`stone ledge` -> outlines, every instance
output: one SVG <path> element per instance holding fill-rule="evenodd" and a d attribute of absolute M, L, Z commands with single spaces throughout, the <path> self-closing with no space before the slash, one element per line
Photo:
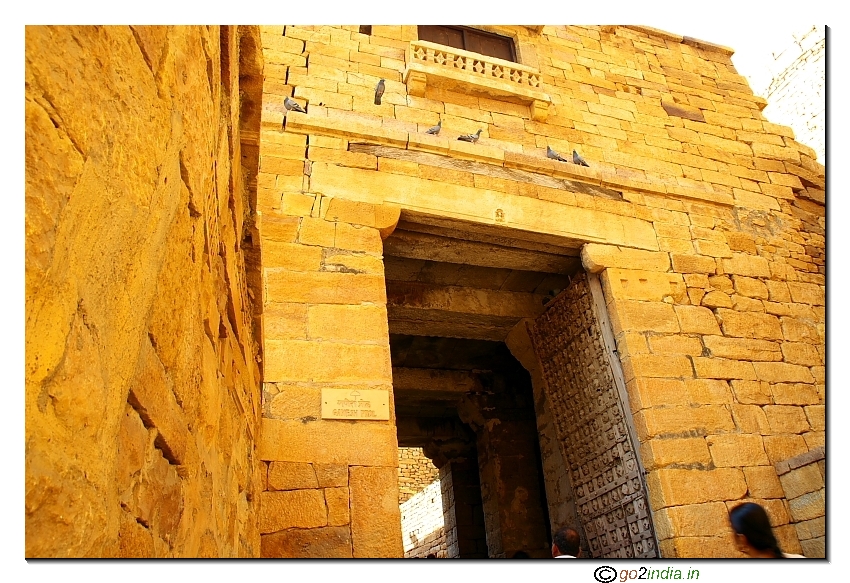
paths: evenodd
<path fill-rule="evenodd" d="M 820 461 L 825 459 L 825 448 L 821 446 L 807 452 L 774 464 L 776 471 L 779 476 L 786 474 L 790 471 L 806 465 Z"/>
<path fill-rule="evenodd" d="M 341 137 L 349 141 L 361 141 L 365 143 L 394 146 L 412 151 L 419 151 L 531 172 L 556 178 L 580 181 L 591 185 L 614 189 L 650 193 L 679 199 L 684 198 L 703 201 L 724 206 L 736 206 L 733 195 L 694 188 L 639 181 L 617 175 L 611 172 L 551 160 L 541 152 L 540 156 L 506 151 L 483 143 L 474 144 L 422 133 L 411 133 L 369 125 L 361 119 L 330 118 L 319 114 L 305 114 L 291 111 L 287 115 L 284 131 L 306 135 L 321 134 Z"/>

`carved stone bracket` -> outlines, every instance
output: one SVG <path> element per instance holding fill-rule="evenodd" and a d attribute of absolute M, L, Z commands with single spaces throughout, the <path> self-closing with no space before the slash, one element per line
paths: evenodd
<path fill-rule="evenodd" d="M 551 98 L 540 89 L 540 73 L 532 67 L 434 43 L 416 40 L 410 42 L 407 53 L 407 67 L 404 74 L 404 81 L 407 85 L 409 95 L 422 96 L 429 85 L 464 93 L 473 94 L 529 105 L 532 118 L 537 121 L 545 121 Z"/>

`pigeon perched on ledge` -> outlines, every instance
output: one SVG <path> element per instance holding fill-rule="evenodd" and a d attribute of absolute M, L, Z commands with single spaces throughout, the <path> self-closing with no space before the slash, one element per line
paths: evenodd
<path fill-rule="evenodd" d="M 548 158 L 564 162 L 569 162 L 568 160 L 564 158 L 550 147 L 550 146 L 547 145 L 547 156 Z"/>
<path fill-rule="evenodd" d="M 437 135 L 440 133 L 441 129 L 441 121 L 440 119 L 437 125 L 432 127 L 425 132 L 426 134 Z"/>
<path fill-rule="evenodd" d="M 578 154 L 576 150 L 573 150 L 573 163 L 577 165 L 586 166 L 584 167 L 589 167 L 589 164 Z"/>
<path fill-rule="evenodd" d="M 384 93 L 385 89 L 385 79 L 380 79 L 376 87 L 375 91 L 375 95 L 374 104 L 377 105 L 381 105 L 381 98 Z"/>
<path fill-rule="evenodd" d="M 307 113 L 305 109 L 297 102 L 289 97 L 285 97 L 284 104 L 285 108 L 289 111 L 295 111 L 303 113 Z"/>
<path fill-rule="evenodd" d="M 459 141 L 463 141 L 472 143 L 476 143 L 480 137 L 483 130 L 479 129 L 475 134 L 462 135 L 457 138 Z"/>

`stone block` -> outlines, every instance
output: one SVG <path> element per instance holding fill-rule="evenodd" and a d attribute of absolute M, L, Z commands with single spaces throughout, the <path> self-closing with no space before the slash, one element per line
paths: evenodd
<path fill-rule="evenodd" d="M 610 267 L 661 272 L 669 271 L 670 261 L 667 253 L 649 251 L 592 243 L 588 243 L 582 247 L 581 256 L 584 267 L 591 273 L 598 273 Z"/>
<path fill-rule="evenodd" d="M 318 479 L 319 486 L 323 488 L 336 487 L 348 487 L 348 466 L 343 464 L 322 464 L 318 463 L 313 465 Z"/>
<path fill-rule="evenodd" d="M 729 338 L 721 336 L 703 336 L 703 343 L 712 357 L 728 358 L 734 360 L 769 361 L 778 361 L 782 359 L 779 343 L 759 339 L 739 338 Z"/>
<path fill-rule="evenodd" d="M 792 382 L 805 383 L 815 383 L 815 379 L 808 367 L 781 362 L 754 362 L 753 365 L 758 379 L 774 383 Z"/>
<path fill-rule="evenodd" d="M 767 435 L 763 431 L 765 450 L 771 463 L 775 464 L 808 451 L 808 447 L 803 437 L 799 435 Z"/>
<path fill-rule="evenodd" d="M 307 305 L 291 303 L 270 303 L 265 306 L 263 313 L 264 335 L 266 340 L 275 339 L 307 339 Z"/>
<path fill-rule="evenodd" d="M 318 271 L 322 263 L 322 251 L 320 247 L 298 244 L 277 242 L 272 240 L 267 240 L 262 243 L 263 255 L 263 266 L 269 268 L 284 268 L 294 271 Z"/>
<path fill-rule="evenodd" d="M 300 217 L 292 216 L 282 216 L 268 215 L 264 214 L 260 223 L 260 232 L 263 240 L 275 241 L 285 243 L 294 243 L 296 240 L 300 223 Z"/>
<path fill-rule="evenodd" d="M 704 435 L 722 432 L 733 431 L 735 427 L 731 414 L 724 406 L 707 405 L 700 407 L 677 407 L 644 409 L 636 413 L 634 417 L 636 429 L 641 440 L 667 435 Z"/>
<path fill-rule="evenodd" d="M 804 342 L 817 344 L 822 342 L 822 338 L 817 326 L 814 324 L 797 318 L 789 317 L 780 318 L 783 336 L 785 340 L 793 342 Z"/>
<path fill-rule="evenodd" d="M 755 380 L 757 377 L 752 363 L 725 359 L 701 357 L 692 357 L 693 364 L 697 377 L 702 378 L 727 379 L 734 379 Z"/>
<path fill-rule="evenodd" d="M 312 465 L 308 463 L 286 462 L 271 462 L 268 472 L 268 485 L 270 490 L 291 490 L 317 488 L 319 487 L 315 472 Z"/>
<path fill-rule="evenodd" d="M 720 501 L 735 500 L 743 498 L 747 491 L 747 487 L 742 470 L 735 468 L 721 468 L 710 470 L 662 468 L 649 472 L 647 480 L 652 507 L 656 510 L 665 507 Z"/>
<path fill-rule="evenodd" d="M 736 467 L 770 465 L 764 449 L 761 435 L 734 433 L 726 435 L 708 435 L 706 439 L 715 467 Z"/>
<path fill-rule="evenodd" d="M 755 498 L 782 498 L 785 496 L 784 491 L 775 470 L 773 466 L 766 466 L 744 467 L 743 470 L 747 484 L 749 495 Z"/>
<path fill-rule="evenodd" d="M 767 312 L 763 300 L 749 298 L 736 294 L 731 295 L 732 308 L 737 311 L 763 312 Z"/>
<path fill-rule="evenodd" d="M 704 438 L 700 437 L 686 438 L 662 438 L 648 439 L 641 444 L 641 456 L 646 467 L 650 470 L 676 464 L 688 465 L 695 464 L 706 466 L 711 462 L 711 457 Z"/>
<path fill-rule="evenodd" d="M 737 427 L 741 432 L 746 433 L 768 435 L 771 431 L 767 418 L 762 408 L 756 405 L 733 404 L 731 407 L 732 415 Z M 770 459 L 772 463 L 776 460 Z M 770 458 L 769 450 L 768 454 Z"/>
<path fill-rule="evenodd" d="M 787 285 L 793 302 L 821 306 L 825 305 L 825 291 L 824 286 L 811 283 L 795 282 L 788 282 Z"/>
<path fill-rule="evenodd" d="M 322 304 L 357 304 L 363 302 L 386 304 L 386 289 L 383 276 L 372 275 L 326 272 L 311 273 L 282 270 L 267 270 L 265 276 L 267 289 L 266 298 L 268 302 L 284 302 Z"/>
<path fill-rule="evenodd" d="M 400 513 L 398 501 L 397 470 L 393 467 L 366 467 L 352 466 L 349 480 L 351 496 L 350 504 L 352 543 L 354 557 L 361 558 L 403 557 Z"/>
<path fill-rule="evenodd" d="M 802 433 L 810 429 L 805 413 L 802 407 L 777 405 L 766 405 L 764 410 L 771 428 L 776 433 Z"/>
<path fill-rule="evenodd" d="M 609 305 L 612 327 L 615 334 L 625 331 L 647 331 L 665 333 L 674 333 L 679 332 L 678 320 L 672 306 L 662 302 L 642 302 L 630 300 L 616 300 Z"/>
<path fill-rule="evenodd" d="M 788 363 L 806 366 L 815 366 L 824 365 L 823 358 L 815 345 L 807 343 L 802 343 L 786 342 L 782 344 L 782 351 L 784 359 Z"/>
<path fill-rule="evenodd" d="M 657 354 L 688 354 L 698 356 L 702 354 L 703 350 L 702 343 L 697 338 L 675 334 L 676 335 L 653 335 L 648 338 L 649 347 L 652 353 Z"/>
<path fill-rule="evenodd" d="M 722 291 L 715 290 L 709 292 L 704 295 L 700 304 L 708 308 L 733 308 L 733 303 L 731 297 Z"/>
<path fill-rule="evenodd" d="M 796 498 L 789 500 L 789 507 L 791 516 L 794 522 L 798 522 L 813 519 L 825 515 L 825 503 L 823 490 L 819 490 L 814 492 L 808 493 Z"/>
<path fill-rule="evenodd" d="M 770 278 L 771 276 L 768 262 L 766 258 L 740 253 L 733 253 L 732 258 L 725 259 L 721 259 L 723 271 L 728 274 L 752 277 L 757 277 Z"/>
<path fill-rule="evenodd" d="M 674 309 L 680 325 L 681 331 L 685 333 L 707 334 L 720 335 L 720 328 L 714 315 L 709 309 L 697 306 L 689 306 L 675 305 Z"/>
<path fill-rule="evenodd" d="M 722 502 L 711 502 L 703 504 L 692 504 L 659 509 L 654 515 L 658 538 L 662 540 L 677 537 L 713 536 L 729 530 L 727 506 Z"/>
<path fill-rule="evenodd" d="M 669 356 L 645 354 L 637 354 L 621 359 L 626 380 L 639 377 L 655 377 L 688 378 L 693 378 L 693 369 L 687 356 Z"/>
<path fill-rule="evenodd" d="M 819 403 L 820 399 L 817 389 L 815 385 L 799 383 L 781 383 L 770 385 L 770 389 L 773 396 L 773 402 L 778 405 L 814 405 Z"/>
<path fill-rule="evenodd" d="M 773 395 L 769 383 L 761 381 L 737 380 L 730 381 L 735 396 L 735 400 L 741 404 L 749 404 L 764 405 L 773 403 Z"/>
<path fill-rule="evenodd" d="M 802 541 L 825 536 L 825 516 L 796 523 L 794 526 L 797 530 L 798 538 Z"/>
<path fill-rule="evenodd" d="M 265 385 L 264 402 L 268 405 L 264 416 L 276 419 L 289 420 L 315 419 L 320 417 L 321 411 L 321 389 L 314 387 L 307 387 L 281 383 L 270 383 Z"/>
<path fill-rule="evenodd" d="M 609 268 L 604 271 L 603 280 L 607 298 L 660 302 L 666 297 L 671 297 L 677 302 L 683 301 L 686 296 L 686 289 L 681 275 L 661 272 L 631 269 Z"/>
<path fill-rule="evenodd" d="M 341 421 L 337 420 L 301 421 L 285 421 L 263 418 L 261 428 L 258 452 L 259 458 L 266 461 L 292 461 L 319 464 L 330 464 L 375 465 L 397 467 L 397 440 L 395 426 L 377 421 Z"/>
<path fill-rule="evenodd" d="M 810 425 L 814 431 L 825 431 L 825 405 L 813 405 L 811 406 L 804 407 L 805 412 Z"/>
<path fill-rule="evenodd" d="M 388 340 L 387 312 L 385 306 L 320 304 L 309 306 L 308 311 L 308 336 L 310 340 L 325 340 L 343 342 L 378 344 L 386 344 Z"/>
<path fill-rule="evenodd" d="M 261 536 L 260 543 L 260 558 L 308 558 L 312 559 L 331 558 L 351 558 L 351 540 L 350 531 L 348 526 L 305 529 L 293 529 Z"/>
<path fill-rule="evenodd" d="M 334 243 L 334 247 L 349 250 L 369 253 L 380 255 L 383 251 L 383 245 L 381 236 L 379 230 L 374 228 L 369 227 L 352 225 L 342 222 L 337 222 Z"/>
<path fill-rule="evenodd" d="M 391 379 L 389 345 L 346 344 L 333 342 L 317 342 L 294 340 L 267 340 L 264 367 L 264 378 L 269 382 L 302 381 L 325 382 L 356 382 L 371 381 L 380 383 Z"/>
<path fill-rule="evenodd" d="M 298 238 L 299 244 L 324 247 L 334 247 L 335 243 L 336 223 L 318 218 L 316 218 L 306 216 L 301 219 L 301 225 Z"/>
<path fill-rule="evenodd" d="M 769 294 L 767 285 L 762 281 L 758 279 L 740 276 L 733 276 L 734 289 L 738 294 L 752 298 L 769 299 Z"/>
<path fill-rule="evenodd" d="M 291 528 L 315 528 L 327 525 L 327 510 L 322 490 L 293 490 L 287 491 L 260 492 L 259 529 L 261 534 L 271 533 Z"/>
<path fill-rule="evenodd" d="M 349 510 L 349 490 L 346 486 L 341 488 L 328 488 L 324 490 L 325 499 L 328 511 L 328 522 L 329 526 L 340 526 L 349 524 L 350 519 Z"/>
<path fill-rule="evenodd" d="M 802 549 L 793 524 L 787 524 L 772 529 L 782 551 L 786 553 L 795 554 L 802 554 Z"/>
<path fill-rule="evenodd" d="M 786 497 L 789 501 L 801 496 L 824 488 L 824 478 L 821 474 L 816 464 L 810 464 L 792 470 L 784 474 L 779 477 L 781 483 Z"/>
<path fill-rule="evenodd" d="M 663 557 L 668 558 L 744 558 L 745 556 L 737 550 L 733 543 L 732 537 L 728 535 L 722 536 L 684 537 L 677 537 L 660 541 L 659 546 Z M 686 575 L 685 569 L 681 570 L 684 578 Z"/>
<path fill-rule="evenodd" d="M 738 312 L 731 310 L 721 308 L 717 309 L 717 317 L 720 322 L 724 335 L 742 338 L 758 338 L 774 340 L 779 340 L 783 338 L 779 318 L 768 314 L 748 312 Z"/>
<path fill-rule="evenodd" d="M 712 274 L 716 273 L 717 263 L 714 258 L 697 255 L 689 255 L 670 253 L 673 271 L 680 273 L 693 273 Z"/>
<path fill-rule="evenodd" d="M 821 536 L 814 539 L 805 540 L 800 542 L 801 552 L 806 558 L 826 558 L 825 543 L 825 536 Z"/>

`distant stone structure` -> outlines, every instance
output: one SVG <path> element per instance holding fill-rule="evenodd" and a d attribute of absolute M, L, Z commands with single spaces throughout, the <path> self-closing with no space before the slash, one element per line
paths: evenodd
<path fill-rule="evenodd" d="M 774 61 L 771 67 L 772 79 L 766 88 L 753 88 L 756 92 L 764 96 L 769 104 L 762 112 L 770 121 L 792 127 L 798 141 L 816 150 L 818 162 L 825 163 L 825 153 L 826 49 L 825 28 L 822 24 L 803 28 L 790 39 L 787 45 L 773 52 Z"/>
<path fill-rule="evenodd" d="M 424 455 L 421 448 L 398 447 L 399 504 L 403 503 L 439 479 L 439 471 L 430 459 Z"/>

